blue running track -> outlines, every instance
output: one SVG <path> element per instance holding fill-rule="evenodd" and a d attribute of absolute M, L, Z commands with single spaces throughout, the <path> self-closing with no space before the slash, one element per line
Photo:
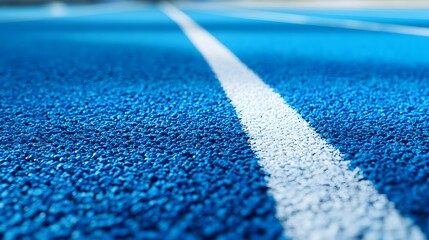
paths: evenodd
<path fill-rule="evenodd" d="M 248 238 L 278 238 L 283 232 L 275 216 L 273 199 L 267 194 L 264 176 L 250 148 L 233 109 L 219 84 L 202 58 L 176 25 L 156 8 L 132 13 L 59 20 L 4 24 L 0 26 L 2 42 L 0 48 L 1 98 L 0 153 L 1 163 L 0 238 L 13 239 L 32 236 L 38 238 L 80 238 L 101 239 L 124 238 L 153 239 L 178 239 L 184 236 L 188 239 L 211 238 L 227 239 Z"/>
<path fill-rule="evenodd" d="M 284 24 L 217 16 L 215 11 L 209 14 L 192 11 L 187 12 L 230 49 L 266 82 L 282 95 L 286 102 L 299 112 L 316 131 L 341 151 L 345 158 L 351 160 L 351 168 L 359 167 L 363 171 L 365 178 L 371 180 L 379 191 L 386 194 L 389 198 L 403 214 L 412 216 L 425 232 L 428 233 L 429 201 L 429 54 L 429 38 L 388 33 L 379 33 L 331 28 Z"/>
<path fill-rule="evenodd" d="M 88 16 L 16 22 L 1 22 L 31 14 L 36 18 L 48 15 L 45 8 L 4 8 L 0 10 L 0 239 L 282 239 L 283 228 L 276 216 L 276 204 L 266 185 L 267 174 L 260 167 L 234 109 L 208 64 L 176 24 L 157 8 L 150 6 L 121 13 L 110 13 Z M 325 139 L 351 161 L 350 169 L 359 168 L 367 179 L 394 204 L 403 216 L 409 217 L 429 237 L 429 37 L 288 24 L 244 19 L 218 15 L 216 10 L 185 10 L 188 15 L 217 38 L 276 91 Z M 425 20 L 426 10 L 395 10 L 373 18 L 367 9 L 349 16 L 333 11 L 263 10 L 344 19 L 348 19 L 429 27 L 429 16 Z"/>

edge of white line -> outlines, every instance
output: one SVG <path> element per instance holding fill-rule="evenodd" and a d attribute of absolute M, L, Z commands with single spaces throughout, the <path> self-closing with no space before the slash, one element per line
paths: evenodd
<path fill-rule="evenodd" d="M 316 26 L 348 29 L 378 32 L 382 32 L 402 34 L 429 37 L 429 28 L 410 26 L 397 24 L 381 23 L 346 19 L 342 19 L 327 17 L 318 17 L 296 14 L 282 13 L 258 10 L 238 10 L 234 12 L 222 13 L 209 12 L 212 14 L 221 15 L 231 17 L 247 19 L 266 21 L 285 23 Z"/>
<path fill-rule="evenodd" d="M 392 203 L 388 201 L 385 195 L 379 194 L 372 184 L 361 177 L 360 170 L 350 171 L 348 167 L 349 162 L 341 158 L 340 152 L 323 140 L 296 111 L 286 104 L 284 100 L 267 85 L 229 50 L 210 34 L 177 8 L 167 3 L 160 6 L 168 17 L 176 22 L 209 64 L 235 108 L 243 128 L 250 138 L 250 146 L 258 158 L 261 166 L 268 173 L 267 184 L 276 202 L 277 217 L 285 230 L 285 236 L 297 239 L 356 239 L 362 237 L 366 239 L 424 239 L 423 233 L 407 218 L 400 215 Z"/>
<path fill-rule="evenodd" d="M 293 8 L 298 9 L 345 9 L 349 10 L 370 9 L 380 9 L 384 8 L 395 9 L 402 9 L 425 8 L 429 8 L 429 3 L 425 1 L 363 1 L 359 0 L 355 1 L 337 1 L 311 0 L 309 1 L 228 1 L 206 2 L 187 2 L 189 1 L 175 3 L 177 6 L 196 9 L 201 8 L 225 6 L 242 7 L 250 7 L 255 9 L 262 8 L 278 8 L 289 9 Z"/>

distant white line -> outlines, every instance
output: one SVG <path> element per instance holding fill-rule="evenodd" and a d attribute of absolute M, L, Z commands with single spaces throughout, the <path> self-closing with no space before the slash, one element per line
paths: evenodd
<path fill-rule="evenodd" d="M 0 23 L 11 23 L 22 22 L 43 20 L 63 18 L 89 16 L 103 14 L 125 11 L 129 11 L 134 10 L 142 8 L 146 4 L 135 2 L 127 2 L 123 3 L 116 3 L 96 4 L 88 6 L 77 6 L 69 7 L 62 3 L 56 3 L 49 5 L 49 14 L 42 16 L 38 15 L 34 16 L 29 15 L 24 17 L 18 18 L 0 19 Z"/>
<path fill-rule="evenodd" d="M 327 1 L 325 0 L 313 1 L 250 1 L 206 1 L 202 2 L 190 1 L 177 2 L 177 5 L 186 9 L 223 8 L 234 7 L 260 9 L 266 8 L 275 9 L 307 9 L 315 10 L 328 9 L 351 10 L 366 9 L 364 10 L 373 9 L 373 10 L 380 9 L 422 9 L 429 8 L 429 2 L 424 0 L 410 1 L 405 1 L 401 0 L 395 1 L 374 1 L 370 0 L 366 1 L 358 0 L 355 1 L 351 0 L 346 1 L 342 0 L 336 0 Z"/>
<path fill-rule="evenodd" d="M 51 15 L 55 17 L 62 17 L 66 15 L 67 15 L 67 8 L 65 4 L 61 2 L 53 2 L 49 4 L 49 7 Z"/>
<path fill-rule="evenodd" d="M 312 9 L 313 10 L 306 10 L 306 12 L 300 15 L 307 15 L 316 14 L 323 18 L 343 18 L 341 17 L 368 18 L 372 20 L 363 20 L 369 22 L 373 21 L 386 20 L 407 20 L 411 21 L 418 20 L 429 20 L 429 9 L 425 11 L 415 11 L 413 15 L 405 15 L 398 10 L 394 11 L 390 10 L 374 9 L 367 9 L 360 11 L 356 11 L 356 9 L 349 9 L 330 11 L 326 12 Z M 287 11 L 295 11 L 298 9 L 284 9 Z M 395 25 L 401 25 L 400 23 Z"/>
<path fill-rule="evenodd" d="M 265 8 L 292 8 L 315 9 L 380 9 L 384 9 L 388 8 L 393 9 L 400 9 L 415 8 L 420 9 L 429 7 L 429 3 L 427 1 L 421 0 L 414 1 L 412 0 L 405 1 L 401 0 L 380 1 L 366 0 L 350 0 L 346 1 L 342 0 L 333 0 L 329 1 L 323 0 L 311 0 L 309 1 L 228 1 L 224 3 L 227 4 L 240 7 Z"/>
<path fill-rule="evenodd" d="M 248 19 L 267 21 L 287 23 L 303 25 L 308 25 L 326 27 L 340 28 L 358 30 L 381 32 L 385 32 L 421 36 L 429 37 L 429 28 L 409 26 L 394 24 L 381 23 L 343 19 L 339 19 L 324 17 L 318 17 L 295 14 L 280 13 L 256 10 L 238 10 L 231 12 L 209 12 L 221 15 L 232 17 Z"/>
<path fill-rule="evenodd" d="M 162 5 L 163 11 L 180 26 L 211 67 L 236 110 L 241 123 L 250 138 L 250 144 L 264 170 L 270 174 L 266 181 L 277 204 L 277 217 L 284 227 L 286 236 L 298 239 L 354 239 L 362 237 L 366 239 L 424 239 L 420 229 L 412 224 L 410 220 L 400 215 L 392 203 L 376 191 L 370 182 L 363 179 L 357 169 L 353 172 L 348 169 L 348 162 L 340 157 L 340 153 L 319 136 L 300 115 L 284 102 L 280 95 L 276 93 L 230 51 L 209 33 L 203 29 L 181 11 L 170 5 Z"/>

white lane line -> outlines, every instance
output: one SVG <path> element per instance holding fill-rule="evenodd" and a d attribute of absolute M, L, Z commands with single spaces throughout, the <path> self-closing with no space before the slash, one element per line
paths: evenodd
<path fill-rule="evenodd" d="M 33 21 L 53 19 L 62 18 L 79 17 L 96 15 L 112 13 L 126 11 L 130 11 L 141 10 L 142 7 L 147 6 L 143 3 L 135 2 L 121 2 L 117 3 L 115 2 L 113 3 L 97 4 L 86 6 L 75 6 L 69 7 L 63 3 L 55 3 L 48 5 L 49 10 L 49 14 L 41 16 L 39 15 L 29 15 L 16 18 L 0 19 L 0 23 L 11 23 Z"/>
<path fill-rule="evenodd" d="M 242 126 L 249 136 L 252 149 L 260 160 L 261 167 L 270 175 L 266 181 L 277 204 L 277 216 L 285 230 L 285 236 L 297 239 L 354 239 L 362 237 L 366 239 L 424 239 L 423 234 L 410 220 L 400 215 L 392 203 L 376 191 L 370 182 L 363 179 L 358 169 L 351 172 L 348 168 L 348 161 L 342 159 L 339 152 L 319 136 L 299 114 L 286 104 L 284 100 L 268 86 L 230 51 L 209 33 L 203 29 L 185 14 L 173 6 L 164 4 L 161 9 L 179 25 L 190 40 L 201 53 L 217 77 L 236 110 Z"/>
<path fill-rule="evenodd" d="M 405 11 L 404 10 L 400 11 L 399 10 L 393 11 L 390 9 L 385 10 L 381 9 L 378 10 L 374 9 L 367 9 L 359 11 L 356 11 L 356 9 L 349 9 L 330 11 L 329 10 L 325 11 L 316 10 L 312 9 L 313 10 L 305 10 L 304 9 L 305 13 L 297 13 L 303 15 L 310 15 L 314 14 L 318 15 L 323 18 L 335 18 L 335 19 L 344 17 L 357 18 L 367 18 L 374 19 L 369 21 L 390 20 L 406 20 L 410 21 L 419 20 L 429 20 L 429 9 L 424 11 L 417 10 L 417 11 L 411 10 Z M 284 9 L 287 11 L 296 11 L 300 9 Z M 413 15 L 410 15 L 412 11 L 413 11 Z M 265 11 L 269 11 L 266 8 Z M 401 23 L 396 25 L 402 25 Z"/>
<path fill-rule="evenodd" d="M 360 10 L 362 9 L 367 10 L 390 9 L 425 9 L 429 8 L 429 2 L 424 0 L 410 1 L 371 1 L 373 0 L 365 1 L 358 0 L 356 1 L 342 1 L 344 0 L 332 1 L 320 0 L 318 1 L 219 1 L 221 2 L 209 1 L 200 2 L 194 1 L 183 1 L 175 3 L 178 7 L 189 9 L 219 8 L 234 7 L 244 8 L 263 9 L 292 9 L 319 10 L 326 9 L 349 10 Z"/>
<path fill-rule="evenodd" d="M 335 0 L 330 1 L 322 0 L 311 0 L 309 1 L 230 1 L 224 3 L 234 6 L 249 8 L 247 7 L 257 8 L 291 8 L 314 9 L 385 9 L 387 8 L 392 9 L 420 9 L 429 7 L 429 2 L 422 0 L 395 1 L 391 1 L 355 0 L 347 0 L 349 1 Z"/>
<path fill-rule="evenodd" d="M 47 6 L 49 6 L 50 14 L 55 17 L 62 17 L 66 15 L 67 15 L 67 8 L 65 4 L 61 2 L 52 2 Z"/>
<path fill-rule="evenodd" d="M 280 13 L 267 11 L 253 10 L 237 10 L 230 12 L 210 12 L 210 14 L 214 14 L 232 17 L 247 19 L 277 22 L 294 24 L 338 28 L 368 31 L 393 33 L 402 34 L 422 36 L 429 37 L 429 28 L 409 26 L 396 24 L 381 23 L 343 19 L 339 19 L 324 17 L 318 17 L 296 14 Z"/>

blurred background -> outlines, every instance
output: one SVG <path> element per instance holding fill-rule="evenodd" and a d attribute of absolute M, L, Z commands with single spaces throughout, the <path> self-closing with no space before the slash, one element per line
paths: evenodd
<path fill-rule="evenodd" d="M 316 5 L 322 4 L 326 2 L 331 3 L 338 3 L 338 5 L 348 4 L 350 3 L 357 4 L 364 3 L 367 5 L 391 5 L 391 4 L 400 6 L 413 5 L 417 2 L 419 6 L 423 3 L 429 4 L 429 0 L 132 0 L 132 2 L 161 2 L 165 1 L 182 2 L 200 2 L 198 3 L 207 2 L 235 2 L 244 3 L 248 2 L 267 3 L 289 3 L 287 2 L 306 4 L 310 4 L 314 3 Z M 0 6 L 9 5 L 36 5 L 53 3 L 76 4 L 89 3 L 87 4 L 96 3 L 102 3 L 125 2 L 130 2 L 130 0 L 0 0 Z"/>
<path fill-rule="evenodd" d="M 54 0 L 56 1 L 48 0 L 0 0 L 0 5 L 35 5 L 51 3 L 59 3 L 72 4 L 93 3 L 103 3 L 120 2 L 124 2 L 128 0 Z M 135 0 L 132 2 L 160 2 L 157 0 Z"/>

